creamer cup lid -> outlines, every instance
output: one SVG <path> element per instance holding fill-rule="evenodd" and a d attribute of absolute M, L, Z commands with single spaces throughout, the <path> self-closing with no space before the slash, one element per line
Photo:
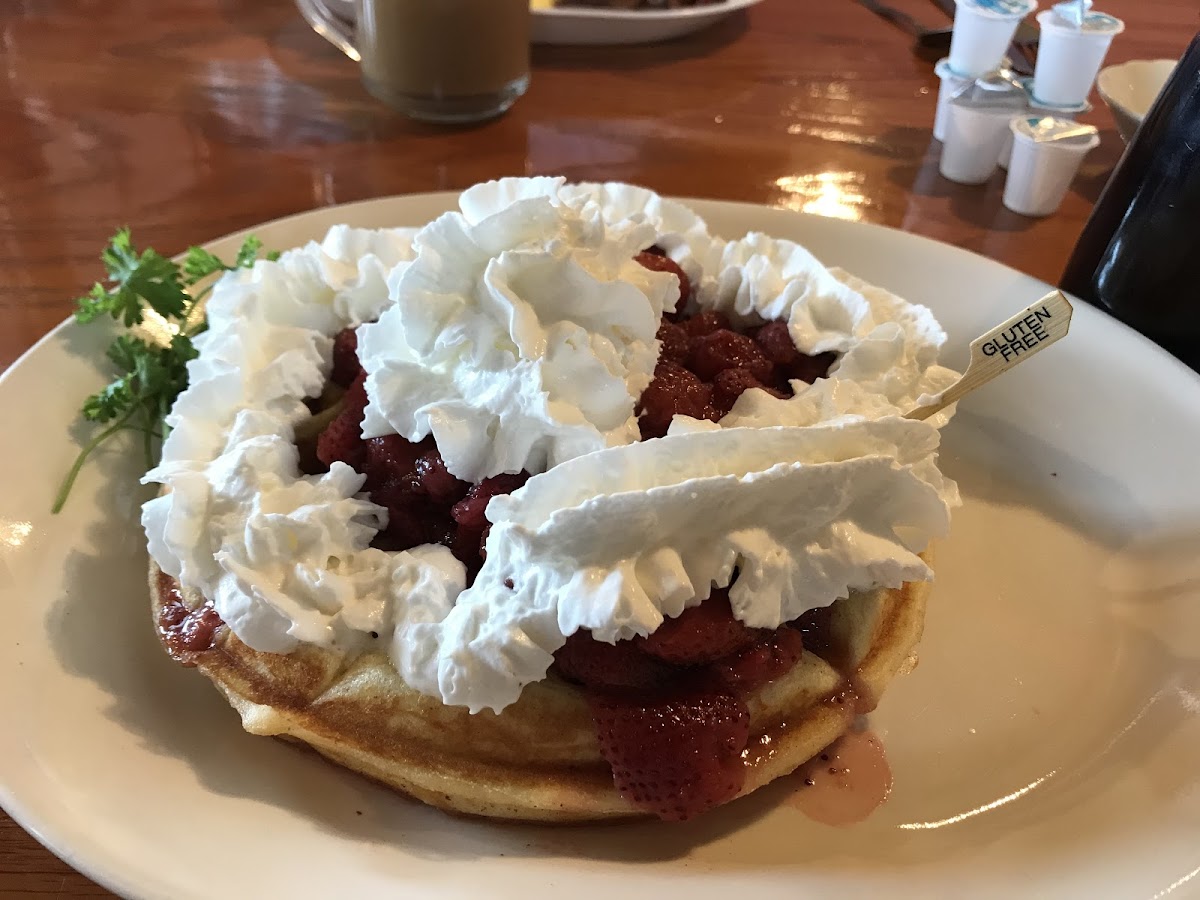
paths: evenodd
<path fill-rule="evenodd" d="M 989 74 L 961 85 L 952 94 L 950 102 L 962 106 L 981 109 L 1022 109 L 1027 106 L 1028 96 L 1019 83 L 1006 79 L 998 74 Z"/>
<path fill-rule="evenodd" d="M 1098 129 L 1091 125 L 1081 124 L 1069 119 L 1050 116 L 1019 116 L 1013 118 L 1010 126 L 1015 136 L 1040 144 L 1061 142 L 1075 144 L 1086 144 L 1098 140 Z"/>
<path fill-rule="evenodd" d="M 1124 30 L 1124 22 L 1116 17 L 1101 12 L 1093 12 L 1083 16 L 1082 31 L 1101 34 L 1118 34 Z"/>
<path fill-rule="evenodd" d="M 1052 9 L 1057 18 L 1077 29 L 1081 28 L 1085 17 L 1093 5 L 1092 0 L 1068 0 L 1055 4 Z"/>
<path fill-rule="evenodd" d="M 1037 0 L 956 0 L 957 6 L 961 8 L 965 7 L 976 14 L 996 18 L 1010 19 L 1015 18 L 1024 18 L 1037 8 Z"/>
<path fill-rule="evenodd" d="M 1123 21 L 1111 15 L 1100 12 L 1085 12 L 1076 22 L 1076 12 L 1068 10 L 1065 15 L 1059 7 L 1075 7 L 1076 3 L 1064 3 L 1038 14 L 1037 20 L 1043 28 L 1067 29 L 1093 35 L 1115 35 L 1124 31 L 1125 25 Z"/>
<path fill-rule="evenodd" d="M 935 75 L 940 79 L 945 80 L 949 79 L 954 81 L 965 82 L 969 82 L 975 79 L 971 76 L 963 75 L 955 71 L 950 65 L 949 58 L 942 58 L 935 66 Z"/>

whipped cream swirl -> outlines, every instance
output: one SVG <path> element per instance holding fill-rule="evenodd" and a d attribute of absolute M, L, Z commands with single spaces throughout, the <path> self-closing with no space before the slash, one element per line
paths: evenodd
<path fill-rule="evenodd" d="M 587 627 L 597 639 L 610 642 L 653 632 L 661 622 L 706 599 L 714 585 L 728 585 L 739 571 L 729 595 L 736 618 L 753 627 L 774 628 L 852 591 L 928 579 L 930 570 L 917 554 L 933 536 L 945 535 L 958 490 L 936 469 L 937 430 L 925 424 L 894 417 L 872 421 L 846 419 L 816 426 L 757 429 L 708 427 L 579 457 L 536 477 L 511 495 L 494 498 L 487 510 L 492 524 L 483 570 L 450 611 L 434 638 L 442 645 L 436 682 L 414 682 L 418 688 L 474 710 L 514 702 L 525 683 L 542 678 L 566 635 Z M 464 649 L 470 654 L 470 667 L 462 665 Z"/>
<path fill-rule="evenodd" d="M 302 641 L 326 645 L 351 645 L 376 627 L 391 628 L 387 586 L 395 571 L 429 558 L 449 571 L 459 565 L 444 548 L 420 548 L 397 557 L 368 547 L 387 512 L 359 494 L 365 477 L 340 462 L 320 476 L 301 476 L 293 427 L 311 414 L 302 400 L 320 393 L 328 377 L 333 334 L 346 325 L 374 317 L 390 304 L 385 278 L 411 260 L 414 229 L 367 231 L 337 225 L 320 245 L 315 244 L 228 274 L 215 285 L 207 304 L 208 329 L 194 341 L 200 356 L 188 364 L 189 383 L 166 420 L 172 429 L 163 447 L 161 463 L 142 478 L 170 489 L 145 504 L 142 517 L 150 552 L 163 571 L 204 594 L 237 635 L 255 649 L 285 653 Z M 419 607 L 422 597 L 413 594 L 407 602 Z"/>
<path fill-rule="evenodd" d="M 679 300 L 678 280 L 668 273 L 651 272 L 634 261 L 635 255 L 655 241 L 656 228 L 643 218 L 609 225 L 595 209 L 587 217 L 546 197 L 521 198 L 473 223 L 462 213 L 447 213 L 418 234 L 416 259 L 392 283 L 394 302 L 377 323 L 362 327 L 359 344 L 369 400 L 363 427 L 364 437 L 398 434 L 415 443 L 433 433 L 449 472 L 471 483 L 502 472 L 539 472 L 574 457 L 639 439 L 635 403 L 652 378 L 658 352 L 655 336 L 663 310 Z"/>
<path fill-rule="evenodd" d="M 945 336 L 929 312 L 821 264 L 797 244 L 754 234 L 728 243 L 685 207 L 628 185 L 572 185 L 546 178 L 494 181 L 463 193 L 460 207 L 418 231 L 334 228 L 324 240 L 222 278 L 208 304 L 209 325 L 173 413 L 161 464 L 144 477 L 166 487 L 142 512 L 151 553 L 164 571 L 203 593 L 239 637 L 255 650 L 287 652 L 304 642 L 354 651 L 378 641 L 407 683 L 450 704 L 500 711 L 546 673 L 555 649 L 579 627 L 607 641 L 647 633 L 738 575 L 730 594 L 736 615 L 751 626 L 772 627 L 854 591 L 930 577 L 917 553 L 946 530 L 957 489 L 937 471 L 938 428 L 950 414 L 915 423 L 898 417 L 922 395 L 940 392 L 956 375 L 935 362 Z M 361 492 L 364 477 L 339 462 L 322 476 L 301 475 L 293 435 L 328 376 L 333 334 L 361 323 L 358 346 L 369 377 L 365 435 L 399 433 L 413 441 L 433 433 L 452 473 L 469 480 L 523 469 L 536 473 L 521 490 L 492 500 L 486 565 L 469 589 L 462 564 L 438 544 L 389 553 L 368 546 L 388 514 Z M 676 417 L 667 437 L 639 443 L 633 408 L 655 369 L 659 316 L 679 297 L 675 278 L 643 269 L 631 258 L 656 243 L 692 277 L 700 307 L 721 309 L 742 325 L 783 318 L 801 352 L 839 354 L 830 376 L 784 400 L 750 389 L 719 424 Z"/>

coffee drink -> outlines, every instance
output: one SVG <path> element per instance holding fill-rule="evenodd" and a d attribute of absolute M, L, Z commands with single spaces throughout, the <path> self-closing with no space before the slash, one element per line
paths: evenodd
<path fill-rule="evenodd" d="M 313 27 L 361 63 L 363 81 L 369 92 L 389 105 L 416 118 L 435 121 L 475 121 L 503 113 L 528 86 L 530 13 L 528 0 L 357 0 L 354 34 L 318 0 L 297 0 L 297 4 Z"/>

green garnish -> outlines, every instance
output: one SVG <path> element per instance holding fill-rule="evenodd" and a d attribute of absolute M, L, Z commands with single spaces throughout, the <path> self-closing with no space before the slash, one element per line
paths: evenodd
<path fill-rule="evenodd" d="M 186 363 L 198 355 L 191 340 L 207 328 L 205 319 L 198 312 L 198 305 L 211 289 L 211 282 L 196 291 L 189 290 L 214 275 L 253 265 L 263 245 L 253 235 L 244 241 L 232 266 L 201 247 L 189 248 L 181 265 L 149 248 L 139 253 L 133 246 L 129 228 L 119 230 L 101 255 L 107 274 L 107 285 L 98 281 L 86 295 L 77 299 L 76 320 L 84 324 L 106 315 L 132 329 L 143 324 L 148 309 L 162 318 L 171 334 L 169 343 L 151 342 L 131 332 L 119 335 L 105 352 L 119 375 L 112 383 L 86 399 L 81 410 L 84 419 L 104 427 L 82 448 L 57 493 L 51 512 L 60 512 L 87 457 L 103 443 L 122 430 L 141 433 L 147 468 L 155 465 L 154 448 L 166 435 L 165 417 L 180 392 L 187 386 Z M 276 259 L 279 253 L 267 253 L 266 259 Z"/>

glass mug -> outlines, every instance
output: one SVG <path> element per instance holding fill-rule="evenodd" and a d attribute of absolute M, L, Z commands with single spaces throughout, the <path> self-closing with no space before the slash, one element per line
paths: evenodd
<path fill-rule="evenodd" d="M 330 0 L 295 0 L 296 5 L 313 29 L 361 65 L 362 80 L 369 93 L 395 109 L 415 119 L 445 123 L 481 121 L 503 113 L 526 91 L 529 82 L 530 0 L 354 0 L 355 22 L 353 27 L 329 8 Z M 345 0 L 333 0 L 340 7 Z"/>

